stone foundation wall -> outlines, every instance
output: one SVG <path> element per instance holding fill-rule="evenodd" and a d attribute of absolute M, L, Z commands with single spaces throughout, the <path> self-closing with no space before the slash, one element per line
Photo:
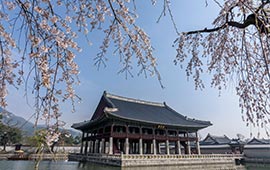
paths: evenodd
<path fill-rule="evenodd" d="M 197 166 L 220 165 L 224 165 L 224 167 L 235 167 L 235 159 L 243 156 L 241 155 L 222 154 L 208 155 L 125 155 L 121 155 L 89 154 L 85 155 L 79 154 L 69 154 L 69 160 L 71 160 L 91 162 L 117 166 L 126 167 L 159 166 L 186 166 L 188 167 L 193 166 Z"/>
<path fill-rule="evenodd" d="M 213 155 L 139 155 L 135 156 L 131 155 L 123 155 L 121 161 L 122 159 L 122 167 L 137 166 L 150 166 L 171 165 L 177 165 L 181 166 L 192 165 L 202 165 L 219 164 L 223 164 L 227 166 L 230 165 L 235 165 L 235 161 L 234 157 L 227 156 Z"/>

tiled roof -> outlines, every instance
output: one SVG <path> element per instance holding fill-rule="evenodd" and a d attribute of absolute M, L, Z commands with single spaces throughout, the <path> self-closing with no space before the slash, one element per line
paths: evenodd
<path fill-rule="evenodd" d="M 72 125 L 73 128 L 78 129 L 86 128 L 98 122 L 102 118 L 107 117 L 111 117 L 134 121 L 157 124 L 175 126 L 179 127 L 188 128 L 201 129 L 212 125 L 210 121 L 203 121 L 189 118 L 180 114 L 168 106 L 165 102 L 163 103 L 152 102 L 134 99 L 120 96 L 114 95 L 104 92 L 104 93 L 95 112 L 92 117 L 91 120 L 80 123 L 76 123 Z"/>
<path fill-rule="evenodd" d="M 208 134 L 206 138 L 202 141 L 199 143 L 202 145 L 215 145 L 230 144 L 231 142 L 231 141 L 226 135 L 222 136 L 216 136 Z"/>
<path fill-rule="evenodd" d="M 209 121 L 203 121 L 187 118 L 187 117 L 180 114 L 168 106 L 165 102 L 163 103 L 159 103 L 140 100 L 123 97 L 110 94 L 106 93 L 104 93 L 104 97 L 111 106 L 112 107 L 118 109 L 115 111 L 110 113 L 110 114 L 123 118 L 147 122 L 163 124 L 173 125 L 189 127 L 199 127 L 203 128 L 212 125 Z"/>
<path fill-rule="evenodd" d="M 248 145 L 259 144 L 270 144 L 270 140 L 268 139 L 258 139 L 254 137 L 253 139 L 252 139 L 248 142 L 247 143 Z"/>

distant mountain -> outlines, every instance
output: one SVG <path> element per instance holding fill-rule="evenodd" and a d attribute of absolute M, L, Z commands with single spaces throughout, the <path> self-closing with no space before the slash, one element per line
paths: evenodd
<path fill-rule="evenodd" d="M 36 129 L 35 127 L 34 129 L 34 124 L 32 122 L 28 121 L 25 119 L 10 112 L 0 107 L 0 113 L 3 113 L 2 122 L 7 125 L 12 126 L 14 126 L 22 130 L 23 131 L 23 135 L 27 136 L 31 136 L 34 135 L 34 130 L 37 129 L 41 129 L 45 128 L 45 125 L 37 125 Z M 79 132 L 72 129 L 66 129 L 71 135 L 75 137 L 76 136 L 80 136 L 80 134 Z"/>

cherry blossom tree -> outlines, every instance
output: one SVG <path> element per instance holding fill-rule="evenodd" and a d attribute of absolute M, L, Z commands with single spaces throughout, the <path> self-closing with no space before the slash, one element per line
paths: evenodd
<path fill-rule="evenodd" d="M 47 144 L 50 145 L 59 138 L 60 133 L 54 132 L 64 123 L 60 121 L 60 103 L 67 100 L 71 101 L 73 108 L 76 101 L 81 99 L 76 94 L 73 88 L 75 84 L 80 83 L 78 78 L 79 68 L 74 59 L 81 50 L 77 41 L 78 33 L 84 34 L 87 40 L 91 44 L 90 34 L 95 30 L 101 30 L 106 35 L 100 47 L 100 51 L 96 56 L 94 63 L 98 67 L 106 64 L 108 47 L 113 45 L 123 67 L 119 72 L 129 76 L 135 60 L 137 65 L 140 69 L 139 74 L 149 75 L 156 75 L 157 79 L 161 81 L 149 36 L 136 22 L 138 15 L 136 11 L 136 0 L 58 0 L 54 1 L 46 0 L 2 0 L 0 4 L 0 98 L 0 106 L 7 106 L 6 97 L 8 93 L 8 86 L 13 86 L 17 88 L 25 87 L 25 92 L 34 94 L 36 113 L 36 122 L 41 119 L 45 120 L 49 129 L 46 134 Z M 207 28 L 183 33 L 179 33 L 170 6 L 170 0 L 163 0 L 164 7 L 161 16 L 167 12 L 176 31 L 179 35 L 175 42 L 177 49 L 177 55 L 174 62 L 182 66 L 187 64 L 186 70 L 187 76 L 194 78 L 195 88 L 205 88 L 200 75 L 205 71 L 210 73 L 212 77 L 212 86 L 222 89 L 232 80 L 236 82 L 236 89 L 239 96 L 244 120 L 249 124 L 264 127 L 268 124 L 270 88 L 269 57 L 269 42 L 268 38 L 269 30 L 269 10 L 270 4 L 269 0 L 224 0 L 224 4 L 214 0 L 220 7 L 220 12 L 213 24 L 213 28 Z M 32 91 L 28 92 L 28 87 L 32 87 Z M 151 3 L 155 4 L 155 0 L 150 0 Z"/>
<path fill-rule="evenodd" d="M 91 43 L 89 36 L 93 30 L 101 30 L 105 33 L 105 37 L 100 47 L 100 53 L 96 54 L 95 65 L 98 67 L 105 64 L 107 59 L 105 55 L 110 44 L 114 44 L 115 48 L 115 52 L 119 55 L 123 67 L 119 72 L 127 75 L 131 74 L 132 64 L 131 59 L 135 58 L 140 69 L 139 74 L 152 75 L 156 75 L 160 81 L 160 76 L 156 67 L 156 58 L 152 55 L 153 50 L 149 37 L 143 29 L 138 26 L 135 22 L 137 18 L 135 2 L 128 0 L 59 0 L 55 1 L 45 0 L 3 0 L 0 4 L 0 68 L 0 105 L 5 107 L 7 105 L 6 98 L 8 94 L 8 86 L 14 86 L 19 89 L 24 84 L 26 93 L 32 93 L 35 99 L 36 117 L 36 123 L 41 119 L 45 120 L 49 129 L 46 136 L 48 146 L 59 138 L 60 133 L 54 132 L 64 123 L 60 121 L 60 108 L 59 103 L 63 101 L 70 100 L 73 106 L 76 101 L 81 99 L 76 94 L 73 88 L 75 84 L 80 83 L 78 78 L 79 68 L 74 59 L 76 54 L 82 50 L 77 43 L 77 39 L 78 33 L 84 34 L 89 43 Z M 32 87 L 33 91 L 29 92 L 29 87 Z"/>
<path fill-rule="evenodd" d="M 205 87 L 201 76 L 204 71 L 212 75 L 211 85 L 220 90 L 225 87 L 231 82 L 235 83 L 237 94 L 239 97 L 239 105 L 242 111 L 242 119 L 247 122 L 247 126 L 251 125 L 257 127 L 265 128 L 268 136 L 268 125 L 270 121 L 270 74 L 269 69 L 270 65 L 270 46 L 269 35 L 270 27 L 269 23 L 270 15 L 270 0 L 264 0 L 259 1 L 249 0 L 225 0 L 223 5 L 214 0 L 220 7 L 220 12 L 212 24 L 214 28 L 206 28 L 182 33 L 175 41 L 177 48 L 177 55 L 174 63 L 182 65 L 187 64 L 186 71 L 187 77 L 192 77 L 195 83 L 195 87 L 201 89 Z"/>

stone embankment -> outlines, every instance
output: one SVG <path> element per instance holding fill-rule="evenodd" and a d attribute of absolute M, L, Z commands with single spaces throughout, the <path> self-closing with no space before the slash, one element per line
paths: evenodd
<path fill-rule="evenodd" d="M 2 153 L 1 155 L 0 153 L 0 160 L 68 160 L 68 153 L 63 153 L 57 154 L 59 153 L 53 154 L 54 153 L 50 154 L 23 154 L 11 153 L 13 154 L 8 153 L 6 154 Z"/>
<path fill-rule="evenodd" d="M 236 160 L 239 160 L 243 158 L 243 155 L 220 154 L 198 155 L 123 155 L 125 154 L 120 155 L 116 155 L 94 154 L 89 154 L 85 155 L 81 154 L 69 154 L 69 160 L 83 161 L 103 164 L 110 165 L 125 167 L 151 166 L 165 166 L 163 165 L 172 166 L 187 166 L 194 165 L 198 166 L 217 165 L 224 165 L 224 167 L 234 167 Z"/>
<path fill-rule="evenodd" d="M 6 159 L 15 160 L 36 160 L 40 159 L 45 160 L 68 160 L 68 154 L 71 153 L 75 153 L 79 151 L 80 147 L 56 147 L 54 148 L 55 152 L 56 153 L 49 153 L 35 154 L 36 150 L 36 148 L 34 147 L 25 146 L 21 147 L 21 148 L 20 152 L 14 150 L 14 147 L 10 146 L 8 146 L 5 153 L 0 153 L 0 160 L 8 160 Z"/>

